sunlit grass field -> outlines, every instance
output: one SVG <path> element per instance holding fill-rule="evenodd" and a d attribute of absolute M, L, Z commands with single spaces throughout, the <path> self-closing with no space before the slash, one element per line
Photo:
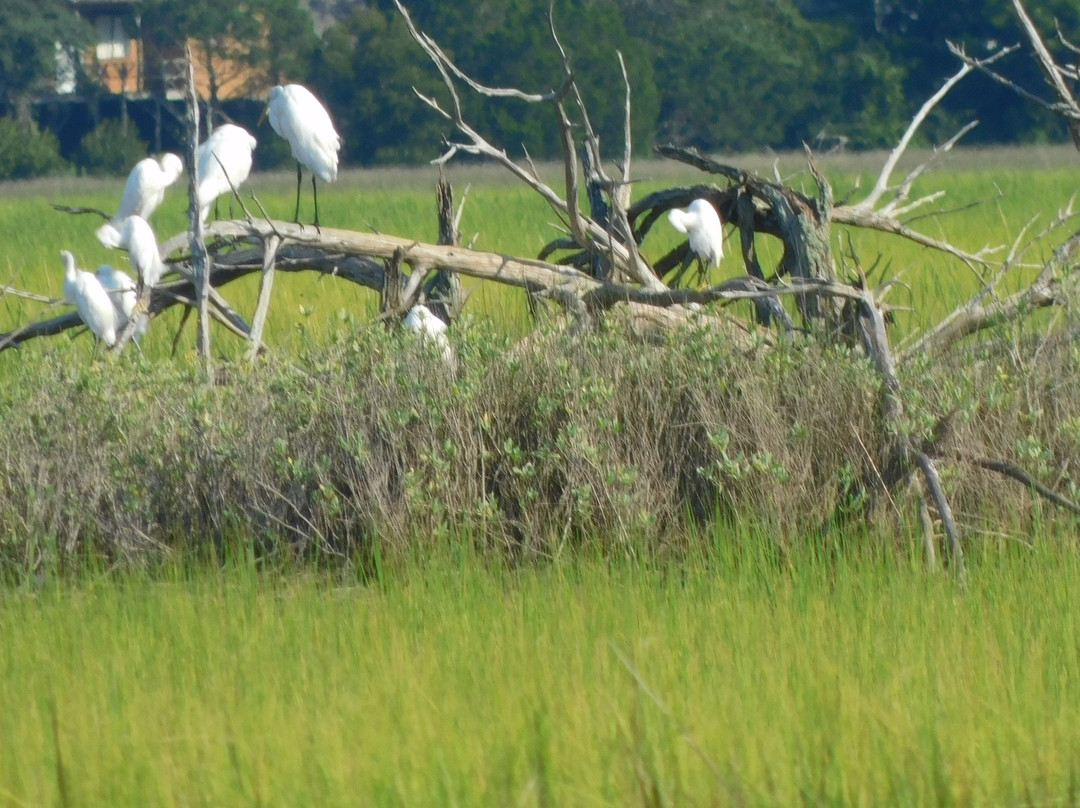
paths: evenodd
<path fill-rule="evenodd" d="M 466 536 L 408 558 L 377 559 L 361 570 L 267 567 L 241 552 L 223 567 L 198 561 L 150 571 L 87 568 L 64 580 L 44 575 L 0 590 L 0 806 L 443 805 L 1074 805 L 1080 802 L 1080 553 L 1073 537 L 1050 527 L 1030 545 L 986 535 L 969 545 L 966 583 L 872 537 L 828 536 L 785 552 L 769 537 L 718 524 L 671 558 L 655 546 L 634 545 L 515 566 L 496 556 L 474 556 Z M 916 193 L 946 188 L 945 208 L 988 202 L 917 226 L 969 250 L 1011 242 L 1030 219 L 1046 224 L 1074 193 L 1078 156 L 1063 150 L 963 152 L 916 185 Z M 112 208 L 122 181 L 63 180 L 0 187 L 0 282 L 59 298 L 61 291 L 60 249 L 71 249 L 85 268 L 107 261 L 126 267 L 124 255 L 102 249 L 92 235 L 98 219 L 54 212 L 49 202 Z M 435 168 L 349 172 L 319 193 L 323 225 L 435 240 Z M 458 166 L 449 171 L 458 199 L 468 190 L 462 232 L 479 249 L 531 256 L 559 233 L 556 216 L 534 195 L 487 167 Z M 895 340 L 933 323 L 981 285 L 974 272 L 951 258 L 886 236 L 853 233 L 861 263 L 904 282 L 890 302 L 911 307 L 896 323 Z M 363 327 L 377 308 L 376 294 L 332 278 L 282 273 L 276 281 L 267 338 L 273 350 L 294 355 L 339 329 Z M 532 325 L 518 291 L 479 284 L 466 308 L 517 337 Z M 73 361 L 92 361 L 90 340 L 60 336 L 0 354 L 0 373 L 45 351 L 69 351 Z M 822 160 L 840 199 L 857 179 L 871 187 L 882 156 Z M 294 175 L 259 175 L 251 185 L 272 216 L 291 216 Z M 179 314 L 174 311 L 154 322 L 143 348 L 155 360 L 191 364 L 192 332 L 175 361 L 167 358 Z M 635 193 L 707 179 L 682 167 L 643 162 Z M 0 295 L 0 331 L 65 309 Z M 153 219 L 160 237 L 184 228 L 183 192 L 177 186 Z M 256 283 L 249 279 L 222 291 L 247 316 L 254 306 Z M 643 247 L 653 259 L 675 246 L 675 234 L 662 222 Z M 781 156 L 780 174 L 811 187 L 799 156 Z M 214 353 L 232 359 L 244 350 L 235 337 L 215 330 Z M 736 237 L 729 229 L 729 248 L 717 278 L 740 272 Z M 773 157 L 731 158 L 771 176 Z M 1041 261 L 1056 244 L 1048 241 L 1029 256 Z M 123 372 L 125 357 L 101 370 Z M 765 264 L 779 256 L 765 243 Z"/>
<path fill-rule="evenodd" d="M 0 595 L 0 805 L 392 805 L 1076 805 L 1080 786 L 1080 632 L 1076 594 L 1080 557 L 1072 541 L 1051 541 L 1035 550 L 985 547 L 973 557 L 966 589 L 948 575 L 927 574 L 916 559 L 863 552 L 772 558 L 766 537 L 722 537 L 699 556 L 679 561 L 582 558 L 511 571 L 455 551 L 383 572 L 373 580 L 256 570 L 246 562 L 217 573 L 88 576 L 81 584 L 10 590 Z"/>

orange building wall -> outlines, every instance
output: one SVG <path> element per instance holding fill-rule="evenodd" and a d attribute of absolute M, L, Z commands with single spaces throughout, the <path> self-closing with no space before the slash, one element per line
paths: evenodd
<path fill-rule="evenodd" d="M 128 45 L 128 56 L 121 59 L 97 59 L 93 48 L 89 49 L 86 56 L 86 68 L 89 75 L 95 76 L 101 85 L 110 93 L 134 93 L 141 90 L 140 73 L 140 42 L 132 38 Z"/>

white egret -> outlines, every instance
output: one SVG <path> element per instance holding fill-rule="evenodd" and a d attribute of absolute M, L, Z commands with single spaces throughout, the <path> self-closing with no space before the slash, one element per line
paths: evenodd
<path fill-rule="evenodd" d="M 137 286 L 130 276 L 124 272 L 107 264 L 102 264 L 97 268 L 95 275 L 109 296 L 118 315 L 118 330 L 122 330 L 133 313 L 137 302 Z M 135 327 L 134 337 L 137 341 L 145 332 L 148 324 L 148 318 L 144 312 L 135 315 L 138 321 Z"/>
<path fill-rule="evenodd" d="M 155 235 L 149 224 L 141 216 L 133 215 L 127 218 L 120 231 L 119 246 L 127 250 L 131 264 L 144 285 L 150 287 L 157 285 L 166 269 L 159 252 Z"/>
<path fill-rule="evenodd" d="M 65 270 L 65 279 L 63 285 L 65 299 L 76 306 L 79 316 L 95 335 L 111 347 L 115 343 L 119 324 L 116 310 L 107 292 L 95 275 L 84 270 L 77 269 L 74 256 L 67 250 L 60 252 Z"/>
<path fill-rule="evenodd" d="M 448 327 L 446 323 L 425 306 L 419 304 L 413 306 L 403 321 L 405 327 L 420 336 L 421 340 L 436 347 L 450 368 L 455 367 L 455 356 L 446 334 Z"/>
<path fill-rule="evenodd" d="M 299 223 L 299 206 L 302 166 L 306 166 L 311 171 L 315 210 L 314 226 L 319 226 L 316 177 L 328 183 L 336 181 L 338 170 L 338 153 L 342 143 L 326 109 L 307 88 L 297 84 L 277 85 L 270 91 L 267 105 L 262 117 L 268 117 L 272 127 L 277 134 L 289 142 L 293 156 L 297 161 L 297 197 L 294 221 Z"/>
<path fill-rule="evenodd" d="M 690 250 L 676 279 L 680 278 L 695 256 L 699 259 L 702 276 L 710 267 L 719 266 L 723 253 L 723 226 L 715 208 L 707 199 L 700 198 L 692 201 L 687 210 L 675 209 L 669 211 L 668 218 L 674 228 L 680 232 L 689 234 L 689 244 Z"/>
<path fill-rule="evenodd" d="M 201 220 L 205 223 L 210 206 L 219 195 L 231 193 L 230 182 L 233 188 L 238 188 L 248 178 L 252 165 L 252 153 L 256 146 L 257 141 L 248 131 L 234 124 L 226 124 L 217 128 L 197 150 L 198 179 L 197 196 Z"/>
<path fill-rule="evenodd" d="M 149 157 L 138 162 L 131 171 L 127 180 L 119 208 L 114 216 L 97 230 L 96 235 L 104 247 L 115 247 L 119 246 L 121 228 L 128 217 L 134 215 L 147 219 L 163 200 L 166 189 L 173 184 L 183 171 L 183 163 L 177 155 L 167 152 L 159 160 Z"/>

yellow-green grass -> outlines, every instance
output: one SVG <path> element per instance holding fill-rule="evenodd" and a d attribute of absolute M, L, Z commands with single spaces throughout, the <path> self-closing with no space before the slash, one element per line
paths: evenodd
<path fill-rule="evenodd" d="M 927 575 L 916 561 L 888 554 L 774 559 L 761 535 L 676 563 L 580 559 L 512 572 L 453 551 L 387 571 L 371 582 L 256 571 L 244 564 L 218 572 L 97 579 L 0 595 L 0 805 L 462 805 L 1076 805 L 1080 764 L 1080 631 L 1075 589 L 1080 557 L 1069 540 L 1019 552 L 994 547 L 972 557 L 966 589 L 946 574 Z"/>
<path fill-rule="evenodd" d="M 942 189 L 947 192 L 939 207 L 956 208 L 981 199 L 986 203 L 941 218 L 920 220 L 915 226 L 972 252 L 987 244 L 1009 244 L 1032 217 L 1044 226 L 1069 199 L 1075 187 L 1077 157 L 1070 149 L 966 151 L 916 183 L 914 195 Z M 92 235 L 100 220 L 93 216 L 69 216 L 51 210 L 50 201 L 112 209 L 121 191 L 122 180 L 69 179 L 5 185 L 0 200 L 0 282 L 59 298 L 61 288 L 60 249 L 71 249 L 83 267 L 109 261 L 126 269 L 126 256 L 100 247 Z M 426 167 L 346 172 L 337 184 L 321 187 L 321 214 L 325 226 L 377 231 L 434 241 L 436 228 L 433 189 L 438 169 Z M 465 165 L 449 169 L 459 200 L 468 190 L 462 227 L 465 240 L 477 248 L 531 257 L 561 232 L 558 218 L 537 196 L 496 166 Z M 883 277 L 898 277 L 908 286 L 898 287 L 889 302 L 914 309 L 899 316 L 897 330 L 902 336 L 930 325 L 981 286 L 979 275 L 953 258 L 895 237 L 855 230 L 851 235 L 864 269 L 879 261 Z M 270 345 L 290 352 L 348 321 L 368 321 L 375 309 L 375 294 L 338 280 L 304 273 L 279 275 L 266 334 Z M 521 292 L 490 284 L 476 284 L 469 308 L 476 316 L 492 316 L 514 335 L 528 330 L 529 321 Z M 858 178 L 864 189 L 872 185 L 883 154 L 821 158 L 840 199 Z M 672 163 L 643 162 L 636 169 L 635 199 L 656 188 L 709 180 L 706 176 Z M 251 185 L 270 214 L 287 219 L 293 210 L 293 173 L 256 175 Z M 184 187 L 176 187 L 153 218 L 161 237 L 182 231 L 185 223 Z M 43 306 L 6 295 L 0 303 L 0 331 L 42 315 Z M 180 315 L 175 310 L 155 323 L 144 348 L 155 358 L 166 355 Z M 677 243 L 676 233 L 661 221 L 643 246 L 647 257 L 657 259 Z M 258 281 L 251 277 L 223 291 L 247 317 L 252 312 Z M 784 155 L 777 164 L 787 180 L 811 188 L 801 155 Z M 729 230 L 728 252 L 714 279 L 741 272 L 736 233 Z M 771 175 L 774 157 L 730 157 L 732 162 Z M 216 338 L 217 352 L 234 356 L 243 348 L 234 337 L 223 333 Z M 779 259 L 779 246 L 766 237 L 759 246 L 766 268 Z M 837 254 L 848 253 L 847 233 L 837 228 L 833 246 Z M 546 179 L 557 189 L 562 179 L 556 167 L 544 166 Z M 310 185 L 305 181 L 302 216 L 311 219 Z M 1003 288 L 1015 288 L 1031 273 L 1017 272 Z M 1034 260 L 1047 257 L 1052 241 L 1028 256 Z M 191 331 L 181 345 L 190 351 L 194 338 Z"/>

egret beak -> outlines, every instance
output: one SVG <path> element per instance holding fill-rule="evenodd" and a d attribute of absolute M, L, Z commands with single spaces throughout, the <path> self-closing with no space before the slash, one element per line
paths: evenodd
<path fill-rule="evenodd" d="M 257 127 L 261 126 L 268 116 L 268 106 L 265 106 L 257 122 Z"/>

